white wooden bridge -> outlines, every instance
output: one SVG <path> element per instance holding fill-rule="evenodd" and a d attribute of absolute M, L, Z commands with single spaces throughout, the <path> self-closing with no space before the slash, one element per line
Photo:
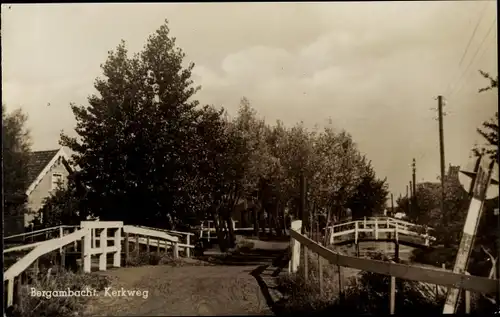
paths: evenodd
<path fill-rule="evenodd" d="M 435 238 L 430 234 L 434 229 L 430 227 L 426 227 L 398 219 L 389 217 L 374 217 L 366 218 L 363 219 L 341 223 L 331 226 L 325 227 L 325 235 L 327 244 L 353 243 L 357 244 L 361 241 L 392 241 L 403 244 L 407 244 L 415 246 L 423 245 L 424 246 L 429 246 L 431 241 L 435 241 Z"/>
<path fill-rule="evenodd" d="M 39 258 L 54 251 L 58 251 L 61 255 L 61 263 L 64 263 L 66 250 L 81 253 L 83 272 L 91 272 L 92 266 L 92 260 L 94 256 L 98 257 L 98 270 L 105 271 L 108 267 L 107 258 L 109 254 L 113 255 L 112 267 L 122 267 L 122 254 L 125 254 L 125 264 L 129 255 L 129 242 L 136 243 L 135 252 L 139 251 L 138 245 L 145 245 L 149 252 L 150 247 L 156 248 L 158 253 L 160 249 L 169 250 L 174 258 L 181 256 L 190 257 L 190 250 L 195 247 L 189 242 L 193 233 L 173 231 L 146 227 L 125 225 L 121 222 L 89 221 L 82 221 L 79 226 L 59 226 L 11 236 L 4 238 L 4 244 L 17 240 L 23 240 L 28 243 L 15 246 L 3 250 L 4 255 L 14 252 L 24 251 L 28 253 L 19 259 L 4 272 L 4 283 L 8 283 L 5 291 L 7 308 L 14 304 L 14 284 L 21 286 L 22 280 L 21 275 L 35 263 L 35 271 L 38 267 L 37 263 Z"/>

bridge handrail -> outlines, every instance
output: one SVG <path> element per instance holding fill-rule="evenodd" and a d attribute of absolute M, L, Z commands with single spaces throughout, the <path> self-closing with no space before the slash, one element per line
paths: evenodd
<path fill-rule="evenodd" d="M 298 227 L 296 224 L 290 232 L 292 243 L 292 248 L 291 272 L 295 273 L 298 269 L 300 261 L 300 243 L 332 264 L 395 277 L 404 279 L 430 283 L 454 288 L 458 288 L 481 293 L 490 294 L 496 294 L 497 288 L 498 280 L 475 276 L 454 273 L 437 269 L 418 267 L 408 265 L 354 257 L 339 254 L 326 248 L 307 237 L 299 233 L 301 223 Z"/>
<path fill-rule="evenodd" d="M 56 229 L 65 228 L 79 228 L 79 226 L 77 225 L 60 225 L 58 226 L 51 227 L 49 228 L 45 228 L 37 230 L 22 233 L 9 236 L 2 238 L 5 240 L 25 236 L 35 236 L 50 232 L 51 231 L 55 231 Z"/>
<path fill-rule="evenodd" d="M 147 226 L 142 226 L 134 226 L 136 227 L 148 229 L 170 233 L 173 235 L 182 236 L 194 236 L 195 234 L 191 232 L 185 232 L 177 231 L 173 230 L 156 228 Z"/>
<path fill-rule="evenodd" d="M 86 234 L 85 230 L 79 230 L 72 233 L 61 238 L 57 238 L 45 241 L 42 242 L 26 255 L 10 267 L 4 273 L 4 281 L 8 281 L 12 280 L 17 276 L 23 272 L 34 262 L 39 258 L 44 255 L 75 241 L 79 240 Z"/>
<path fill-rule="evenodd" d="M 126 233 L 136 234 L 141 235 L 153 237 L 167 240 L 171 242 L 177 243 L 179 242 L 179 238 L 175 236 L 170 235 L 165 232 L 161 231 L 143 228 L 135 226 L 128 225 L 124 225 L 122 230 Z"/>

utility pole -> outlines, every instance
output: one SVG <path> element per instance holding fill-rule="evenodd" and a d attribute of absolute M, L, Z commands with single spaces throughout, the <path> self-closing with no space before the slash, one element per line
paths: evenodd
<path fill-rule="evenodd" d="M 391 217 L 394 217 L 394 204 L 393 195 L 391 192 Z"/>
<path fill-rule="evenodd" d="M 407 210 L 406 210 L 409 215 L 410 212 L 410 205 L 409 188 L 407 184 L 406 186 L 406 196 L 407 206 Z"/>
<path fill-rule="evenodd" d="M 444 144 L 443 121 L 443 96 L 438 96 L 438 110 L 439 132 L 440 155 L 441 184 L 441 212 L 444 216 L 445 213 L 444 209 L 445 191 L 444 185 L 445 175 L 445 157 Z"/>
<path fill-rule="evenodd" d="M 412 203 L 415 209 L 416 205 L 417 196 L 416 179 L 416 162 L 415 158 L 413 158 L 412 167 L 412 172 L 413 190 L 413 198 Z"/>
<path fill-rule="evenodd" d="M 411 214 L 412 211 L 414 206 L 413 205 L 413 199 L 414 195 L 413 190 L 413 185 L 411 180 L 409 183 L 410 194 L 409 201 L 409 210 Z"/>

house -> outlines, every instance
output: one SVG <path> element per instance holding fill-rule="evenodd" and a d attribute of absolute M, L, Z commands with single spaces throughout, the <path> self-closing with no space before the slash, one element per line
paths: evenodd
<path fill-rule="evenodd" d="M 27 205 L 29 212 L 24 215 L 24 225 L 29 226 L 31 222 L 35 217 L 44 203 L 45 198 L 49 197 L 54 190 L 61 186 L 67 186 L 67 176 L 73 171 L 69 163 L 69 157 L 61 147 L 60 149 L 30 152 L 28 166 L 28 179 L 26 193 L 28 200 Z"/>

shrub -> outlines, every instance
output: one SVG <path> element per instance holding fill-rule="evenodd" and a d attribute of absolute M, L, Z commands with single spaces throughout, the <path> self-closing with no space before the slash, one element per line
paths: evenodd
<path fill-rule="evenodd" d="M 70 289 L 74 291 L 78 290 L 82 290 L 88 287 L 91 290 L 101 291 L 109 285 L 109 281 L 105 276 L 93 274 L 77 274 L 58 268 L 58 274 L 55 276 L 47 276 L 46 274 L 32 278 L 31 284 L 24 285 L 20 291 L 21 301 L 14 308 L 13 315 L 18 317 L 37 316 L 55 316 L 62 317 L 79 315 L 83 314 L 85 304 L 90 297 L 79 296 L 55 297 L 48 298 L 31 296 L 31 287 L 39 290 L 54 291 L 58 291 Z"/>
<path fill-rule="evenodd" d="M 317 256 L 309 251 L 308 258 L 308 280 L 304 279 L 302 267 L 299 267 L 299 273 L 278 278 L 276 289 L 280 291 L 284 297 L 277 305 L 278 314 L 306 313 L 339 313 L 346 312 L 360 314 L 389 314 L 390 277 L 383 275 L 343 268 L 343 297 L 339 296 L 338 272 L 336 266 L 325 264 L 323 270 L 323 292 L 321 293 L 319 287 L 318 266 Z M 442 313 L 446 293 L 435 294 L 435 286 L 414 281 L 396 279 L 396 300 L 395 307 L 397 313 L 409 314 Z M 491 313 L 493 308 L 491 302 L 479 295 L 471 293 L 471 312 L 482 312 Z M 385 255 L 375 254 L 370 257 L 379 260 L 389 260 Z M 458 311 L 463 311 L 463 300 Z"/>

